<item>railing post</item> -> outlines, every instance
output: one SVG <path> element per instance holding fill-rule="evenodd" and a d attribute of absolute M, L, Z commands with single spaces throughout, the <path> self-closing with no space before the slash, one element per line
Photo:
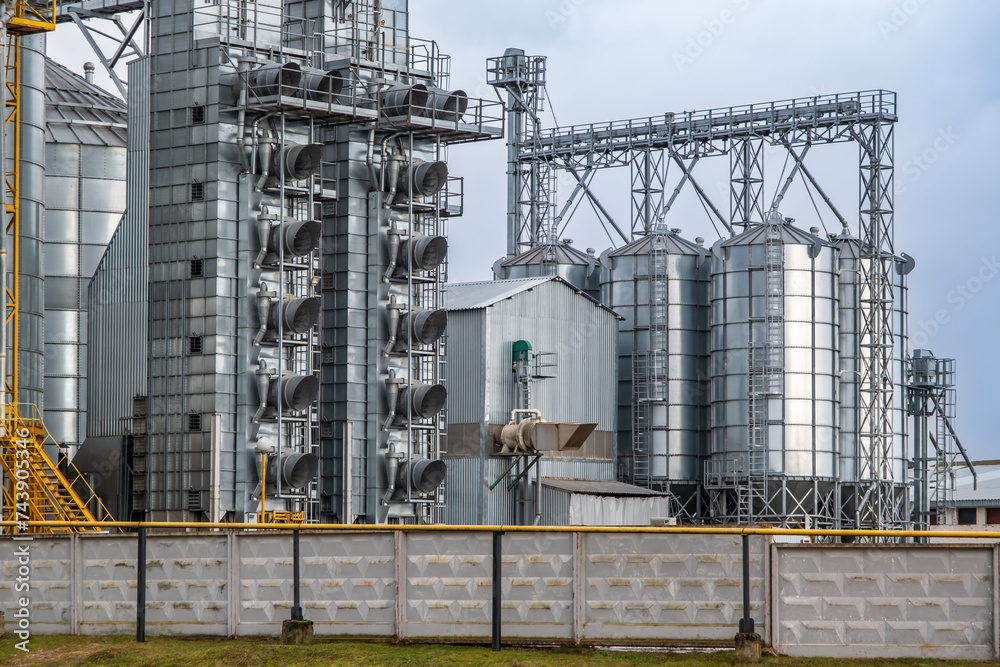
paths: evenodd
<path fill-rule="evenodd" d="M 743 580 L 742 584 L 743 588 L 743 618 L 740 619 L 739 626 L 740 633 L 754 633 L 754 622 L 750 614 L 750 589 L 751 585 L 750 578 L 749 555 L 749 536 L 745 532 L 742 536 L 742 568 Z"/>
<path fill-rule="evenodd" d="M 146 528 L 141 525 L 138 529 L 137 546 L 137 580 L 136 603 L 136 639 L 137 643 L 141 643 L 145 641 L 146 584 Z"/>
<path fill-rule="evenodd" d="M 501 651 L 501 612 L 502 590 L 502 531 L 493 531 L 492 550 L 493 554 L 492 561 L 492 651 L 497 652 Z"/>
<path fill-rule="evenodd" d="M 300 579 L 300 534 L 299 530 L 293 530 L 293 605 L 291 609 L 291 620 L 303 620 L 303 616 L 301 604 Z"/>

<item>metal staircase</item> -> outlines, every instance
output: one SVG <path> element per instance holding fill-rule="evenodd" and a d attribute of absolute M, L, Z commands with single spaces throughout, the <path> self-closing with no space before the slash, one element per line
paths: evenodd
<path fill-rule="evenodd" d="M 70 462 L 64 466 L 65 475 L 44 450 L 44 444 L 51 439 L 41 420 L 37 407 L 29 404 L 12 404 L 5 406 L 5 429 L 0 439 L 4 454 L 0 459 L 0 467 L 7 482 L 3 489 L 4 519 L 18 521 L 17 527 L 3 526 L 2 533 L 28 532 L 28 526 L 23 522 L 46 520 L 95 522 L 95 518 L 88 505 L 95 502 L 106 514 L 107 511 L 80 472 Z M 59 533 L 78 532 L 80 528 L 58 527 L 44 527 L 30 532 Z M 93 527 L 84 530 L 98 532 L 101 528 Z M 78 494 L 78 490 L 84 494 L 85 499 Z"/>

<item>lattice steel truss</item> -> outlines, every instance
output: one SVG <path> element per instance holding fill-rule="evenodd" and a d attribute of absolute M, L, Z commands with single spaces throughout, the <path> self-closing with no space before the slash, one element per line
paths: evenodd
<path fill-rule="evenodd" d="M 795 174 L 801 174 L 845 228 L 850 225 L 802 162 L 811 146 L 853 142 L 860 147 L 859 235 L 862 247 L 862 390 L 857 469 L 860 483 L 849 507 L 845 498 L 842 520 L 861 528 L 899 528 L 907 522 L 906 472 L 893 469 L 894 440 L 891 414 L 898 376 L 892 365 L 897 332 L 893 330 L 894 211 L 893 204 L 893 128 L 897 119 L 895 93 L 883 89 L 785 100 L 625 120 L 541 129 L 536 113 L 527 124 L 528 106 L 521 104 L 509 106 L 509 193 L 558 170 L 569 172 L 600 211 L 604 211 L 589 186 L 594 170 L 624 166 L 631 167 L 632 238 L 650 233 L 669 209 L 681 188 L 689 182 L 714 225 L 721 224 L 732 236 L 737 228 L 764 222 L 766 211 L 775 209 Z M 548 224 L 542 210 L 514 196 L 508 196 L 508 218 L 518 224 L 509 226 L 508 254 L 541 243 Z M 726 155 L 730 162 L 730 214 L 723 215 L 692 175 L 700 159 Z M 763 194 L 764 146 L 784 146 L 795 166 L 774 204 L 768 207 Z M 667 164 L 675 164 L 681 173 L 670 200 L 664 202 Z M 754 495 L 749 487 L 723 513 L 755 518 L 737 508 Z M 614 230 L 626 242 L 630 240 L 606 213 L 601 219 L 610 236 Z M 838 503 L 835 493 L 832 498 L 813 498 L 814 509 Z M 759 498 L 768 508 L 781 499 Z M 490 80 L 493 85 L 510 90 L 502 80 Z M 562 220 L 561 234 L 569 220 Z M 545 207 L 555 206 L 550 197 Z"/>

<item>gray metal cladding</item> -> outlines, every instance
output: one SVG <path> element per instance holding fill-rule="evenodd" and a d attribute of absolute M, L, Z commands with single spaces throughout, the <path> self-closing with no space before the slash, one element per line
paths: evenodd
<path fill-rule="evenodd" d="M 821 478 L 832 481 L 839 473 L 837 455 L 838 321 L 837 288 L 838 250 L 832 246 L 786 223 L 760 225 L 716 246 L 712 272 L 712 462 L 747 461 L 751 428 L 750 375 L 752 368 L 769 368 L 764 374 L 770 384 L 755 394 L 767 397 L 764 419 L 757 426 L 766 441 L 766 474 L 771 477 Z M 765 286 L 765 235 L 773 233 L 781 249 L 780 284 Z M 768 329 L 767 321 L 775 307 L 781 311 L 774 328 Z M 775 341 L 770 359 L 764 359 L 760 350 Z M 767 302 L 769 288 L 775 298 L 774 302 Z"/>
<path fill-rule="evenodd" d="M 487 382 L 487 350 L 489 346 L 487 322 L 488 309 L 448 311 L 448 348 L 447 383 L 449 394 L 447 403 L 449 424 L 480 423 L 483 419 L 488 396 L 495 394 Z"/>
<path fill-rule="evenodd" d="M 104 403 L 104 393 L 88 401 L 87 359 L 88 293 L 91 279 L 101 261 L 126 207 L 126 177 L 125 104 L 53 61 L 46 60 L 46 116 L 47 120 L 46 167 L 45 269 L 46 283 L 45 333 L 45 423 L 58 443 L 72 447 L 81 444 L 86 436 L 86 410 L 89 403 Z M 145 340 L 133 339 L 130 347 L 114 346 L 114 360 L 139 353 L 135 345 L 145 348 Z M 98 361 L 93 376 L 99 377 L 106 366 Z M 120 295 L 110 295 L 106 284 L 99 290 L 113 301 Z M 131 409 L 131 395 L 119 403 L 125 409 Z M 115 391 L 120 383 L 116 381 L 100 388 Z M 146 326 L 135 319 L 120 326 Z M 112 336 L 127 335 L 117 325 Z M 132 318 L 144 317 L 144 313 L 134 312 Z M 141 284 L 144 273 L 134 277 Z"/>
<path fill-rule="evenodd" d="M 148 264 L 149 132 L 149 57 L 144 57 L 129 63 L 129 107 L 133 111 L 127 137 L 127 187 L 126 196 L 129 213 L 117 227 L 95 272 L 87 294 L 88 385 L 87 437 L 121 436 L 128 432 L 126 419 L 133 415 L 133 397 L 147 394 Z"/>
<path fill-rule="evenodd" d="M 701 461 L 707 449 L 708 439 L 709 282 L 710 262 L 704 249 L 672 231 L 640 238 L 603 256 L 602 301 L 624 318 L 619 327 L 618 391 L 619 421 L 618 426 L 619 450 L 624 457 L 631 455 L 636 429 L 648 425 L 647 432 L 638 436 L 650 440 L 639 444 L 639 450 L 649 451 L 648 480 L 698 482 L 701 477 Z M 651 303 L 651 286 L 661 280 L 663 293 L 654 297 L 665 301 L 654 309 Z M 635 423 L 637 400 L 641 405 L 640 425 Z M 658 364 L 659 372 L 648 372 L 653 364 Z M 654 253 L 660 263 L 651 269 Z M 635 359 L 643 368 L 632 367 Z"/>

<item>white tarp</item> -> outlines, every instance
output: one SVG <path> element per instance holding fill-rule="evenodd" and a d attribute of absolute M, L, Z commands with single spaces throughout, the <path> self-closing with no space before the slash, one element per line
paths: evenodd
<path fill-rule="evenodd" d="M 668 496 L 627 497 L 600 496 L 574 493 L 570 496 L 569 525 L 590 526 L 649 526 L 652 518 L 669 516 Z"/>

